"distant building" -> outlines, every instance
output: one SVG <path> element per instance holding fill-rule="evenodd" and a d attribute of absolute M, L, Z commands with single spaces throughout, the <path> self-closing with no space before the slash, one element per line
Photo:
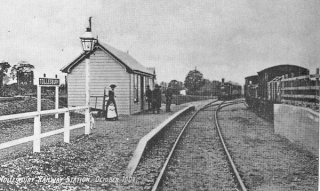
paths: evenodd
<path fill-rule="evenodd" d="M 6 75 L 4 75 L 2 83 L 4 83 L 1 85 L 5 85 L 9 83 L 10 81 L 10 77 Z"/>
<path fill-rule="evenodd" d="M 168 84 L 167 82 L 162 82 L 159 84 L 157 84 L 161 86 L 161 91 L 164 92 L 167 90 Z"/>
<path fill-rule="evenodd" d="M 166 82 L 161 82 L 159 85 L 166 88 L 168 87 L 168 83 Z"/>
<path fill-rule="evenodd" d="M 17 71 L 17 84 L 20 85 L 34 85 L 34 76 L 33 71 L 27 72 Z"/>
<path fill-rule="evenodd" d="M 187 95 L 186 92 L 186 90 L 180 90 L 180 94 L 183 95 Z"/>
<path fill-rule="evenodd" d="M 85 105 L 85 57 L 90 54 L 90 103 L 90 108 L 95 108 L 102 109 L 104 89 L 107 93 L 112 83 L 116 85 L 115 91 L 117 108 L 119 114 L 133 114 L 144 110 L 146 107 L 145 95 L 146 85 L 154 86 L 155 74 L 155 68 L 146 68 L 133 58 L 127 53 L 118 50 L 106 44 L 100 42 L 96 42 L 93 52 L 87 53 L 83 53 L 70 63 L 62 68 L 61 71 L 68 74 L 67 76 L 68 102 L 68 106 L 80 106 Z"/>

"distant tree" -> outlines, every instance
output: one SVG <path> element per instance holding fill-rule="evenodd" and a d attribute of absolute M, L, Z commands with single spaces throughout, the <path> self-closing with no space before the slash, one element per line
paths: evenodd
<path fill-rule="evenodd" d="M 196 70 L 191 70 L 187 75 L 184 82 L 185 87 L 187 88 L 189 92 L 193 93 L 201 88 L 205 83 L 204 78 L 203 80 L 203 75 L 200 71 Z"/>
<path fill-rule="evenodd" d="M 17 64 L 15 65 L 11 68 L 11 72 L 10 75 L 13 80 L 16 79 L 17 79 L 17 84 L 20 85 L 33 85 L 33 72 L 34 66 L 25 61 L 21 61 Z"/>
<path fill-rule="evenodd" d="M 0 95 L 3 96 L 3 81 L 5 76 L 7 76 L 8 69 L 10 68 L 10 64 L 7 62 L 3 62 L 1 63 L 0 64 Z"/>
<path fill-rule="evenodd" d="M 20 61 L 18 64 L 14 65 L 11 69 L 10 75 L 13 80 L 15 80 L 17 78 L 17 74 L 20 73 L 24 73 L 33 71 L 33 70 L 35 67 L 31 64 L 26 61 Z"/>

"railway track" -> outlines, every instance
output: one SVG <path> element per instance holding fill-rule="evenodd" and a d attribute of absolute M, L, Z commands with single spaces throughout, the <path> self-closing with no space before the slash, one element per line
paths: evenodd
<path fill-rule="evenodd" d="M 194 112 L 186 114 L 180 118 L 153 141 L 152 145 L 144 155 L 135 173 L 137 175 L 144 174 L 149 178 L 142 183 L 144 190 L 188 190 L 192 189 L 203 190 L 246 190 L 246 189 L 227 149 L 220 131 L 217 116 L 217 112 L 223 107 L 234 104 L 242 103 L 242 101 L 232 101 L 226 102 L 216 101 Z"/>

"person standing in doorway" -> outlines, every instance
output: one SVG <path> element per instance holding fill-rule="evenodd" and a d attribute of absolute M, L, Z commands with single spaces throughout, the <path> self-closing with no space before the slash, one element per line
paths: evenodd
<path fill-rule="evenodd" d="M 158 114 L 160 113 L 161 101 L 161 91 L 157 83 L 155 86 L 155 88 L 152 92 L 152 106 L 153 112 L 154 114 L 156 109 Z"/>
<path fill-rule="evenodd" d="M 151 92 L 150 87 L 148 84 L 146 87 L 146 100 L 148 104 L 148 111 L 152 110 L 151 109 L 152 95 L 152 90 Z"/>
<path fill-rule="evenodd" d="M 111 84 L 110 86 L 111 90 L 109 90 L 108 95 L 108 99 L 106 107 L 106 114 L 105 119 L 109 121 L 114 120 L 118 120 L 117 105 L 116 107 L 115 96 L 114 90 L 116 86 L 117 85 Z"/>
<path fill-rule="evenodd" d="M 171 87 L 171 84 L 169 84 L 167 89 L 166 92 L 165 96 L 166 98 L 166 112 L 170 112 L 171 111 L 170 106 L 172 101 L 173 95 L 173 91 Z"/>

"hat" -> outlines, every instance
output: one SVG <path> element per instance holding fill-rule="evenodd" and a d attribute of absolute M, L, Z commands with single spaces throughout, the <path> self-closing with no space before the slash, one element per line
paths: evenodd
<path fill-rule="evenodd" d="M 117 86 L 115 84 L 111 84 L 110 86 L 111 88 L 115 88 Z"/>
<path fill-rule="evenodd" d="M 159 87 L 158 84 L 155 84 L 155 87 Z"/>

